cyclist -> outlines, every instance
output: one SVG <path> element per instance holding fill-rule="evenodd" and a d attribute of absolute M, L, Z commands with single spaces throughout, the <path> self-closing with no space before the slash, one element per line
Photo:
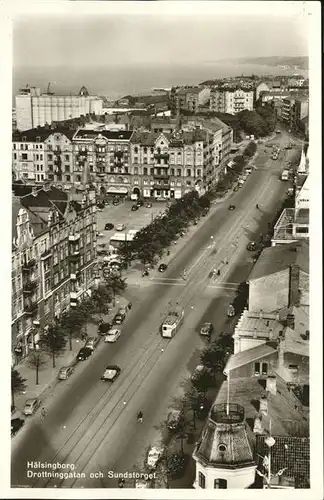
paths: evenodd
<path fill-rule="evenodd" d="M 143 421 L 143 413 L 140 411 L 137 415 L 137 419 L 139 423 L 142 423 Z"/>

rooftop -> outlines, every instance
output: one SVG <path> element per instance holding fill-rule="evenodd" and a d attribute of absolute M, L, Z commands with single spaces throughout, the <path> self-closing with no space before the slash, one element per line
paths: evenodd
<path fill-rule="evenodd" d="M 66 136 L 71 141 L 75 132 L 75 131 L 66 127 L 58 127 L 54 129 L 49 127 L 40 127 L 22 131 L 17 131 L 13 132 L 12 137 L 12 142 L 44 142 L 50 135 L 55 134 L 62 134 Z"/>
<path fill-rule="evenodd" d="M 225 368 L 223 372 L 227 374 L 230 371 L 237 368 L 245 365 L 248 363 L 255 361 L 268 355 L 272 354 L 277 351 L 274 347 L 265 343 L 254 348 L 242 351 L 236 354 L 232 354 L 229 358 Z"/>
<path fill-rule="evenodd" d="M 279 336 L 280 332 L 284 330 L 284 326 L 282 324 L 279 319 L 276 319 L 276 314 L 267 313 L 263 313 L 261 318 L 259 312 L 253 312 L 244 310 L 235 328 L 235 334 L 233 335 L 238 335 L 246 337 L 252 337 L 261 338 L 269 340 L 272 335 L 272 340 L 276 340 Z"/>
<path fill-rule="evenodd" d="M 134 131 L 118 130 L 120 131 L 104 130 L 100 130 L 80 129 L 74 134 L 74 139 L 88 139 L 92 140 L 97 138 L 100 135 L 104 137 L 109 140 L 130 140 L 130 139 Z"/>
<path fill-rule="evenodd" d="M 292 208 L 290 209 L 285 209 L 280 216 L 276 224 L 274 229 L 273 240 L 283 241 L 286 240 L 297 240 L 297 236 L 294 232 L 294 225 L 309 225 L 309 209 L 296 209 Z M 283 245 L 279 245 L 271 248 L 277 248 Z"/>
<path fill-rule="evenodd" d="M 283 245 L 277 245 L 273 247 L 269 247 L 264 249 L 254 266 L 249 277 L 249 281 L 261 278 L 287 269 L 290 265 L 295 264 L 299 266 L 304 272 L 309 273 L 309 244 L 305 241 L 299 241 Z"/>

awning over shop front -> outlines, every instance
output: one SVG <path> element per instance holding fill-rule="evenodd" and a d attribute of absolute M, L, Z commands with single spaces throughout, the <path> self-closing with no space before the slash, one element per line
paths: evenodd
<path fill-rule="evenodd" d="M 128 193 L 128 189 L 125 187 L 113 186 L 115 187 L 109 187 L 106 192 L 112 194 L 126 194 Z"/>

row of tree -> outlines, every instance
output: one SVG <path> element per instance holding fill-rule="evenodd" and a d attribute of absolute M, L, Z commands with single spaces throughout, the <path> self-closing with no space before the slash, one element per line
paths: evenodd
<path fill-rule="evenodd" d="M 48 324 L 46 329 L 41 333 L 37 348 L 30 352 L 27 361 L 28 365 L 35 370 L 36 378 L 36 385 L 39 385 L 39 371 L 46 364 L 51 356 L 53 368 L 56 366 L 56 358 L 61 355 L 66 351 L 67 343 L 72 351 L 72 339 L 86 339 L 88 324 L 92 322 L 96 324 L 101 321 L 103 316 L 109 312 L 109 306 L 115 304 L 115 297 L 126 289 L 126 280 L 114 274 L 106 276 L 104 283 L 92 291 L 92 295 L 67 311 L 58 319 Z M 12 368 L 11 383 L 12 404 L 14 407 L 14 395 L 23 392 L 26 387 L 26 380 L 22 377 L 17 369 Z"/>
<path fill-rule="evenodd" d="M 123 243 L 119 249 L 119 253 L 122 259 L 127 263 L 136 260 L 140 261 L 144 266 L 148 264 L 153 265 L 157 262 L 157 258 L 161 258 L 166 248 L 168 248 L 191 223 L 206 213 L 209 209 L 212 197 L 209 191 L 199 198 L 198 192 L 194 190 L 185 194 L 182 198 L 175 200 L 166 210 L 164 214 L 156 218 L 147 226 L 138 231 L 132 241 Z"/>

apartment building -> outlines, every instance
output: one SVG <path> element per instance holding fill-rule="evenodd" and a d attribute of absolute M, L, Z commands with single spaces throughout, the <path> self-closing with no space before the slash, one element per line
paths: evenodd
<path fill-rule="evenodd" d="M 309 107 L 309 101 L 308 97 L 303 96 L 295 97 L 290 96 L 283 99 L 283 104 L 281 112 L 281 117 L 282 121 L 288 125 L 291 130 L 297 130 L 301 127 L 301 123 L 304 118 L 308 117 Z"/>
<path fill-rule="evenodd" d="M 175 103 L 175 107 L 178 111 L 181 109 L 193 112 L 193 113 L 198 112 L 200 106 L 204 105 L 209 100 L 210 94 L 210 89 L 207 87 L 188 87 L 177 90 L 174 96 Z"/>
<path fill-rule="evenodd" d="M 17 129 L 21 131 L 27 130 L 48 124 L 50 124 L 54 121 L 62 121 L 88 114 L 90 113 L 101 114 L 102 110 L 102 100 L 96 96 L 91 96 L 85 87 L 81 87 L 78 95 L 56 95 L 48 90 L 47 93 L 42 94 L 39 88 L 26 86 L 26 88 L 21 89 L 15 98 L 16 118 Z"/>
<path fill-rule="evenodd" d="M 212 90 L 210 94 L 210 111 L 215 112 L 232 114 L 236 114 L 244 110 L 253 110 L 254 94 L 253 90 L 244 89 L 240 88 L 234 89 L 224 89 L 219 87 Z"/>
<path fill-rule="evenodd" d="M 142 130 L 134 132 L 131 139 L 130 158 L 133 186 L 131 190 L 139 196 L 170 199 L 179 198 L 185 193 L 195 188 L 202 194 L 213 181 L 214 175 L 214 148 L 217 147 L 218 140 L 216 136 L 208 131 L 196 126 L 166 134 Z"/>
<path fill-rule="evenodd" d="M 87 194 L 80 204 L 69 200 L 67 194 L 56 188 L 45 185 L 41 188 L 17 183 L 13 185 L 12 222 L 12 343 L 15 362 L 27 354 L 32 349 L 36 349 L 40 333 L 50 321 L 78 302 L 86 294 L 91 294 L 91 289 L 95 283 L 95 272 L 96 234 L 94 193 Z"/>

